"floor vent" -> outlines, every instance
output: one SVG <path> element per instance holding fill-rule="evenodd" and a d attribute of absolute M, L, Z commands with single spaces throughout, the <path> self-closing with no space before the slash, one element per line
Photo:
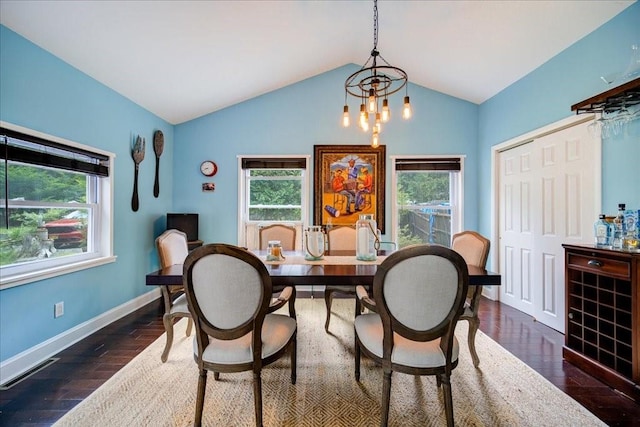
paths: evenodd
<path fill-rule="evenodd" d="M 4 384 L 0 385 L 0 390 L 2 391 L 7 390 L 36 373 L 46 368 L 54 363 L 61 358 L 49 358 L 34 367 L 8 382 Z"/>

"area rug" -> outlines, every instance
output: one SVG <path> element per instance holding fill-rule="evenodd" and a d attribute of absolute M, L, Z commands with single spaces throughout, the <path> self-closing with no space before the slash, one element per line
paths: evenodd
<path fill-rule="evenodd" d="M 360 383 L 354 379 L 353 332 L 354 302 L 350 299 L 334 299 L 329 335 L 324 331 L 325 307 L 322 299 L 298 299 L 296 303 L 298 326 L 298 361 L 297 384 L 291 385 L 289 358 L 285 358 L 263 369 L 264 426 L 379 426 L 382 382 L 382 371 L 367 359 L 363 359 Z M 462 426 L 600 426 L 605 425 L 587 410 L 485 335 L 479 330 L 476 339 L 477 351 L 481 361 L 478 369 L 474 368 L 466 345 L 467 322 L 459 322 L 456 333 L 460 342 L 460 361 L 452 376 L 455 425 Z M 192 353 L 192 337 L 185 337 L 186 319 L 176 325 L 174 345 L 165 364 L 159 360 L 166 340 L 164 334 L 103 385 L 58 421 L 55 426 L 113 426 L 193 426 L 198 374 Z M 417 377 L 396 373 L 392 377 L 391 404 L 389 422 L 390 426 L 446 426 L 442 394 L 432 377 Z M 204 426 L 255 426 L 251 372 L 234 374 L 222 374 L 219 382 L 209 376 L 203 418 Z"/>

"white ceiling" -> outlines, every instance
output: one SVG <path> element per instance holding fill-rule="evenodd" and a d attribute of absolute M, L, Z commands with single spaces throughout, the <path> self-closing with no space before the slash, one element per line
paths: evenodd
<path fill-rule="evenodd" d="M 189 120 L 350 63 L 361 65 L 366 61 L 373 46 L 373 1 L 118 1 L 0 0 L 0 22 L 14 31 L 174 125 Z M 631 1 L 403 1 L 379 0 L 379 51 L 387 61 L 407 72 L 411 82 L 475 103 L 481 103 L 533 70 L 631 5 Z"/>

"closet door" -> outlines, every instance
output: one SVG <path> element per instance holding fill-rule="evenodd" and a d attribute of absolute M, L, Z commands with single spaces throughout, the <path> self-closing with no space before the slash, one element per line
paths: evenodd
<path fill-rule="evenodd" d="M 539 321 L 564 333 L 565 304 L 564 291 L 564 256 L 562 243 L 591 243 L 593 239 L 593 223 L 597 218 L 599 207 L 599 182 L 598 147 L 587 133 L 586 122 L 544 135 L 499 153 L 500 180 L 499 187 L 500 270 L 503 276 L 503 285 L 500 290 L 500 300 L 534 317 Z"/>

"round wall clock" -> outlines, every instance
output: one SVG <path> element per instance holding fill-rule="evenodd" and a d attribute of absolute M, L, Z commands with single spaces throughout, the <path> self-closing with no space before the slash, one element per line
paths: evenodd
<path fill-rule="evenodd" d="M 215 162 L 208 160 L 202 162 L 200 166 L 200 170 L 202 174 L 209 177 L 214 176 L 217 172 L 218 168 Z"/>

